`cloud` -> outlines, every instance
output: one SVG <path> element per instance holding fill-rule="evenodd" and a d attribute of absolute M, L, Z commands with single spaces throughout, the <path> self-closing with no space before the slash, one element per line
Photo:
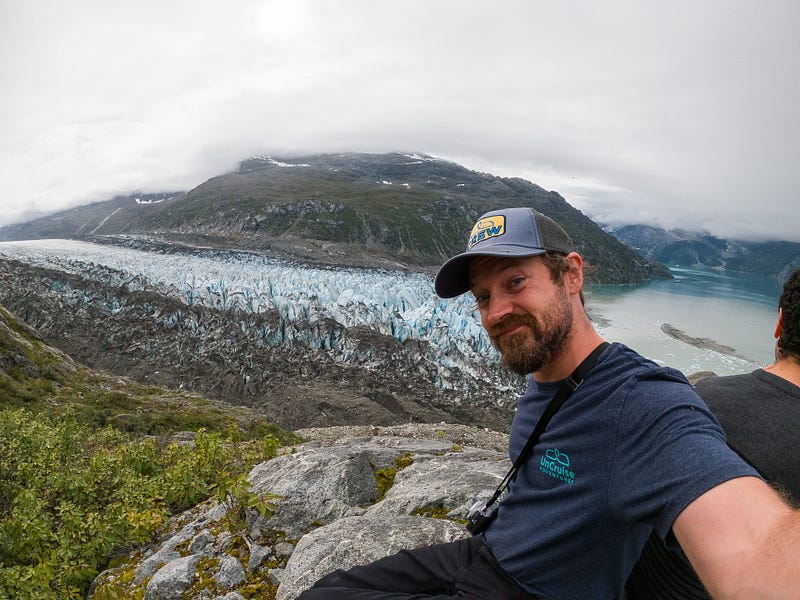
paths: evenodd
<path fill-rule="evenodd" d="M 294 154 L 343 151 L 419 151 L 447 158 L 476 170 L 521 177 L 558 192 L 591 217 L 617 223 L 636 222 L 685 227 L 701 226 L 723 237 L 798 240 L 800 174 L 794 165 L 800 149 L 800 112 L 795 109 L 800 89 L 800 42 L 793 29 L 800 16 L 800 5 L 791 0 L 750 0 L 551 2 L 512 0 L 501 3 L 411 0 L 403 3 L 235 0 L 228 3 L 205 1 L 138 2 L 126 5 L 98 1 L 35 0 L 0 5 L 0 74 L 8 91 L 0 99 L 0 176 L 3 182 L 1 224 L 134 190 L 157 191 L 193 187 L 255 153 Z"/>

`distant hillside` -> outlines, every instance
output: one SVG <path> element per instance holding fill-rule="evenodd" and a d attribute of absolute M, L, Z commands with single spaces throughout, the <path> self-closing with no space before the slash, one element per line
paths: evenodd
<path fill-rule="evenodd" d="M 676 229 L 668 230 L 642 225 L 628 225 L 617 228 L 604 228 L 613 236 L 637 250 L 644 257 L 668 265 L 687 266 L 700 265 L 714 267 L 721 267 L 727 270 L 771 276 L 783 282 L 795 269 L 800 268 L 800 244 L 789 242 L 774 242 L 756 243 L 722 239 L 703 233 Z"/>
<path fill-rule="evenodd" d="M 214 177 L 185 194 L 161 194 L 162 203 L 142 204 L 125 197 L 82 207 L 25 224 L 0 228 L 0 240 L 52 237 L 77 237 L 109 241 L 141 244 L 145 235 L 148 241 L 274 253 L 300 262 L 360 267 L 374 267 L 432 272 L 444 259 L 464 249 L 466 234 L 481 213 L 508 206 L 531 206 L 557 220 L 570 233 L 587 261 L 596 267 L 592 281 L 602 283 L 633 283 L 670 275 L 662 265 L 646 260 L 607 233 L 556 193 L 519 178 L 503 178 L 471 171 L 455 163 L 419 155 L 395 154 L 339 154 L 277 159 L 260 156 L 243 161 L 237 171 Z"/>
<path fill-rule="evenodd" d="M 27 222 L 0 227 L 0 241 L 31 239 L 66 238 L 76 238 L 97 235 L 125 233 L 137 229 L 142 218 L 150 211 L 168 205 L 183 196 L 185 191 L 153 194 L 137 194 L 126 196 L 118 196 L 110 200 L 80 206 Z"/>

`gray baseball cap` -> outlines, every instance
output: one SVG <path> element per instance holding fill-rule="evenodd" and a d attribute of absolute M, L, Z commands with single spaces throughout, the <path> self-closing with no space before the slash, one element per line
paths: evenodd
<path fill-rule="evenodd" d="M 452 298 L 470 290 L 469 272 L 469 264 L 476 256 L 495 256 L 516 257 L 535 256 L 550 251 L 568 254 L 575 249 L 569 236 L 556 222 L 534 209 L 522 207 L 503 209 L 489 212 L 480 217 L 471 230 L 466 251 L 447 260 L 440 268 L 435 278 L 435 291 L 441 298 Z"/>

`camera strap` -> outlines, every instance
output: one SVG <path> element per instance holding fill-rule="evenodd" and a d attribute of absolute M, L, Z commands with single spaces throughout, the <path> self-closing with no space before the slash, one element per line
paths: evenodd
<path fill-rule="evenodd" d="M 594 349 L 562 384 L 540 417 L 525 445 L 512 466 L 486 505 L 487 508 L 494 504 L 505 490 L 540 437 L 550 420 L 563 404 L 570 394 L 580 386 L 585 378 L 595 365 L 601 353 L 609 346 L 609 342 L 603 342 Z"/>

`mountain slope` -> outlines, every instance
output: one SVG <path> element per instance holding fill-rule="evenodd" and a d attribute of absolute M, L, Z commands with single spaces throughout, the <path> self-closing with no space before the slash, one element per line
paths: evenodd
<path fill-rule="evenodd" d="M 464 250 L 467 233 L 480 215 L 490 210 L 510 206 L 530 206 L 558 220 L 571 235 L 588 262 L 596 266 L 593 281 L 604 283 L 629 283 L 670 276 L 664 267 L 644 258 L 606 233 L 559 195 L 519 178 L 502 178 L 472 171 L 454 163 L 418 155 L 394 154 L 340 154 L 281 159 L 258 157 L 243 161 L 237 171 L 214 177 L 180 197 L 149 206 L 124 222 L 116 220 L 120 207 L 109 203 L 105 212 L 118 211 L 99 228 L 96 215 L 88 226 L 63 228 L 62 237 L 127 234 L 126 243 L 142 243 L 131 234 L 165 243 L 267 252 L 307 263 L 360 267 L 372 267 L 433 272 L 447 257 Z M 25 233 L 30 237 L 43 237 L 44 228 L 31 223 Z M 0 239 L 20 239 L 20 232 L 2 228 Z M 51 226 L 47 237 L 57 236 Z"/>
<path fill-rule="evenodd" d="M 627 225 L 617 228 L 606 228 L 614 237 L 634 248 L 644 257 L 664 264 L 682 266 L 691 266 L 698 265 L 723 268 L 728 270 L 765 275 L 784 281 L 795 269 L 800 268 L 800 244 L 789 242 L 770 242 L 760 243 L 721 239 L 704 233 L 688 231 L 679 229 L 667 230 L 645 225 Z"/>
<path fill-rule="evenodd" d="M 234 420 L 244 431 L 259 429 L 286 438 L 287 434 L 273 425 L 274 421 L 260 411 L 207 399 L 186 392 L 139 384 L 130 379 L 99 370 L 94 370 L 74 361 L 69 355 L 51 345 L 38 332 L 0 305 L 0 410 L 26 407 L 34 411 L 41 410 L 51 411 L 66 410 L 73 411 L 83 419 L 100 426 L 108 425 L 133 433 L 162 434 L 182 429 L 196 429 L 202 427 L 212 431 L 224 429 Z"/>
<path fill-rule="evenodd" d="M 149 212 L 162 205 L 168 205 L 182 196 L 186 192 L 171 192 L 155 194 L 138 194 L 127 196 L 118 196 L 110 200 L 80 206 L 27 222 L 0 227 L 0 241 L 28 239 L 66 238 L 123 233 L 136 227 L 137 223 Z"/>

